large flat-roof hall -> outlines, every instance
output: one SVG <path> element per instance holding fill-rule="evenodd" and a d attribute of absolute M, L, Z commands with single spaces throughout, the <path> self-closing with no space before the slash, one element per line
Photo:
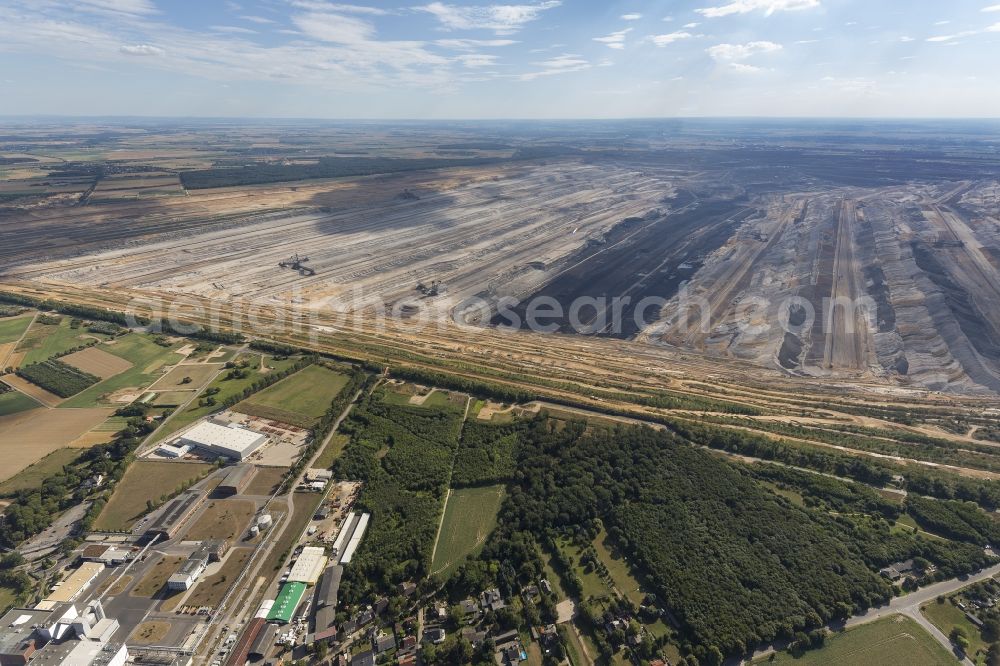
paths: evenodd
<path fill-rule="evenodd" d="M 235 424 L 231 424 L 227 426 L 219 425 L 210 421 L 206 421 L 197 425 L 180 436 L 179 440 L 180 444 L 199 448 L 214 454 L 238 460 L 243 460 L 268 441 L 267 436 L 241 427 Z"/>

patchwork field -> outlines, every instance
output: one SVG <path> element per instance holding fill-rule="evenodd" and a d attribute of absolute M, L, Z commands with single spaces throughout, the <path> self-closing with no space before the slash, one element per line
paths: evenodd
<path fill-rule="evenodd" d="M 134 399 L 147 387 L 158 379 L 163 368 L 180 361 L 182 357 L 172 350 L 155 344 L 149 336 L 133 333 L 101 345 L 96 349 L 118 359 L 119 366 L 122 362 L 130 364 L 127 369 L 92 386 L 65 402 L 61 407 L 88 407 L 129 402 Z"/>
<path fill-rule="evenodd" d="M 245 378 L 227 378 L 228 373 L 223 373 L 206 387 L 206 391 L 216 388 L 220 391 L 214 395 L 217 404 L 201 406 L 195 401 L 184 410 L 176 414 L 152 436 L 152 441 L 163 441 L 175 432 L 220 409 L 220 405 L 228 398 L 240 394 L 262 376 L 260 372 L 261 354 L 247 354 L 240 357 L 249 360 Z M 297 361 L 293 358 L 277 361 L 265 354 L 265 365 L 279 371 L 287 368 Z"/>
<path fill-rule="evenodd" d="M 283 422 L 303 428 L 309 428 L 325 413 L 334 397 L 342 390 L 349 380 L 348 376 L 318 365 L 310 365 L 302 370 L 255 394 L 237 405 L 234 410 L 251 415 Z"/>
<path fill-rule="evenodd" d="M 95 521 L 94 529 L 115 531 L 128 529 L 136 520 L 147 512 L 147 501 L 158 503 L 160 499 L 172 495 L 185 483 L 200 477 L 212 469 L 212 465 L 197 463 L 153 461 L 140 459 L 133 462 L 117 485 L 111 498 Z"/>
<path fill-rule="evenodd" d="M 65 356 L 59 359 L 63 362 L 102 379 L 107 379 L 126 371 L 132 367 L 132 363 L 125 359 L 109 353 L 103 349 L 96 347 L 90 347 L 84 350 Z"/>
<path fill-rule="evenodd" d="M 31 325 L 24 337 L 15 349 L 15 353 L 23 355 L 20 361 L 20 365 L 25 365 L 46 360 L 56 354 L 64 352 L 84 344 L 88 338 L 101 337 L 87 332 L 81 329 L 73 329 L 70 325 L 70 318 L 63 316 L 58 324 L 45 324 L 37 321 Z"/>
<path fill-rule="evenodd" d="M 914 621 L 903 616 L 896 615 L 851 629 L 828 639 L 825 646 L 819 650 L 807 652 L 802 657 L 794 657 L 786 653 L 779 653 L 774 658 L 759 662 L 779 665 L 820 666 L 866 664 L 878 664 L 882 666 L 946 666 L 955 664 L 957 659 L 952 655 Z"/>
<path fill-rule="evenodd" d="M 452 491 L 447 502 L 431 567 L 433 573 L 446 579 L 468 556 L 475 553 L 480 549 L 495 526 L 498 513 L 505 494 L 502 485 L 475 488 L 466 488 Z"/>
<path fill-rule="evenodd" d="M 63 398 L 48 391 L 41 387 L 36 385 L 17 375 L 10 374 L 3 377 L 0 380 L 16 390 L 16 391 L 29 397 L 36 402 L 48 407 L 56 407 L 63 402 Z"/>
<path fill-rule="evenodd" d="M 96 408 L 92 409 L 37 409 L 0 417 L 0 433 L 5 434 L 0 440 L 0 453 L 3 457 L 4 464 L 0 473 L 0 481 L 14 476 L 32 464 L 58 449 L 68 446 L 83 434 L 102 422 L 111 414 L 112 410 Z"/>

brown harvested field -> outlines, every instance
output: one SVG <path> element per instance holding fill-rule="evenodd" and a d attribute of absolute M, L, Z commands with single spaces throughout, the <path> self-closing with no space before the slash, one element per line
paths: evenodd
<path fill-rule="evenodd" d="M 148 645 L 152 645 L 160 643 L 169 632 L 171 625 L 168 621 L 146 621 L 137 626 L 127 641 L 131 644 Z"/>
<path fill-rule="evenodd" d="M 150 390 L 162 391 L 179 388 L 196 389 L 206 385 L 223 366 L 219 364 L 186 364 L 177 366 L 151 386 Z M 190 378 L 190 382 L 184 384 L 184 378 Z"/>
<path fill-rule="evenodd" d="M 90 347 L 84 350 L 63 357 L 59 360 L 83 371 L 99 377 L 103 380 L 119 374 L 133 367 L 133 363 L 95 347 Z"/>
<path fill-rule="evenodd" d="M 185 558 L 181 556 L 162 556 L 130 592 L 130 596 L 151 598 L 163 589 L 168 578 L 178 570 Z"/>
<path fill-rule="evenodd" d="M 215 539 L 238 540 L 247 530 L 251 518 L 256 510 L 256 505 L 248 500 L 229 499 L 231 500 L 212 500 L 199 517 L 197 521 L 183 537 L 187 540 L 198 540 Z"/>
<path fill-rule="evenodd" d="M 131 464 L 122 478 L 116 486 L 113 495 L 95 521 L 94 529 L 111 530 L 124 530 L 131 526 L 139 517 L 147 512 L 146 505 L 147 501 L 157 502 L 176 493 L 181 485 L 206 473 L 212 469 L 211 465 L 202 463 L 174 462 L 147 460 L 138 460 Z"/>
<path fill-rule="evenodd" d="M 234 548 L 227 554 L 226 558 L 218 572 L 201 580 L 185 600 L 185 605 L 214 607 L 218 605 L 239 574 L 245 567 L 253 552 L 253 548 Z"/>
<path fill-rule="evenodd" d="M 247 495 L 271 495 L 282 480 L 288 469 L 284 467 L 262 466 L 257 466 L 257 472 L 242 494 Z"/>
<path fill-rule="evenodd" d="M 0 433 L 5 434 L 0 440 L 0 454 L 4 459 L 0 480 L 11 477 L 56 450 L 71 445 L 76 446 L 76 440 L 106 419 L 114 411 L 110 409 L 95 408 L 91 409 L 36 409 L 7 416 L 0 417 Z"/>
<path fill-rule="evenodd" d="M 3 377 L 2 381 L 19 391 L 27 395 L 47 407 L 55 407 L 64 401 L 64 399 L 37 386 L 14 374 L 10 374 Z"/>

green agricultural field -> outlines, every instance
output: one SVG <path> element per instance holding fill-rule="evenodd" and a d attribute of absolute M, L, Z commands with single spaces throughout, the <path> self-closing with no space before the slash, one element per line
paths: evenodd
<path fill-rule="evenodd" d="M 505 493 L 502 485 L 461 489 L 452 491 L 446 505 L 437 544 L 432 563 L 432 572 L 446 578 L 463 562 L 468 555 L 476 553 L 480 549 L 495 526 L 498 513 Z"/>
<path fill-rule="evenodd" d="M 147 512 L 147 500 L 159 505 L 161 497 L 165 498 L 174 495 L 183 484 L 203 476 L 213 468 L 211 464 L 201 463 L 171 462 L 144 460 L 136 460 L 128 469 L 117 485 L 111 498 L 95 521 L 93 529 L 117 531 L 129 529 L 135 521 Z"/>
<path fill-rule="evenodd" d="M 102 344 L 98 348 L 132 363 L 132 368 L 100 382 L 61 404 L 60 407 L 71 408 L 82 408 L 104 406 L 106 397 L 124 389 L 144 389 L 159 378 L 164 367 L 178 362 L 183 358 L 172 350 L 156 345 L 149 336 L 133 333 L 116 339 L 112 344 Z"/>
<path fill-rule="evenodd" d="M 49 477 L 61 471 L 63 467 L 72 463 L 84 452 L 80 448 L 67 448 L 58 449 L 11 477 L 0 483 L 0 496 L 9 496 L 21 490 L 37 488 Z"/>
<path fill-rule="evenodd" d="M 349 381 L 349 376 L 319 365 L 310 365 L 300 371 L 257 393 L 237 405 L 234 410 L 244 413 L 274 420 L 304 428 L 311 428 L 327 410 L 332 401 Z"/>
<path fill-rule="evenodd" d="M 19 340 L 24 332 L 28 327 L 32 320 L 32 315 L 0 319 L 0 345 L 15 342 Z"/>
<path fill-rule="evenodd" d="M 894 615 L 883 619 L 854 628 L 828 638 L 826 645 L 820 650 L 808 652 L 797 658 L 787 653 L 780 653 L 771 661 L 764 659 L 754 663 L 796 666 L 847 666 L 857 664 L 878 664 L 882 666 L 952 666 L 957 659 L 914 621 L 901 615 Z"/>
<path fill-rule="evenodd" d="M 6 391 L 0 394 L 0 417 L 11 415 L 37 408 L 41 406 L 38 402 L 16 390 Z"/>
<path fill-rule="evenodd" d="M 25 356 L 20 365 L 24 366 L 29 364 L 43 361 L 55 355 L 83 345 L 89 339 L 95 337 L 103 338 L 107 337 L 89 333 L 83 328 L 74 329 L 70 327 L 71 318 L 63 315 L 59 324 L 55 325 L 47 325 L 36 321 L 28 330 L 25 336 L 16 348 L 16 352 L 25 352 Z"/>
<path fill-rule="evenodd" d="M 177 413 L 152 436 L 152 441 L 162 441 L 174 433 L 221 409 L 225 400 L 232 396 L 240 394 L 262 376 L 259 371 L 261 354 L 247 354 L 242 357 L 250 361 L 244 378 L 226 379 L 228 372 L 224 372 L 206 387 L 199 395 L 203 395 L 208 390 L 216 388 L 220 391 L 213 396 L 217 403 L 213 405 L 199 406 L 197 398 L 186 409 Z M 278 361 L 269 356 L 265 356 L 266 364 L 273 372 L 280 372 L 295 363 L 300 359 L 293 357 Z"/>

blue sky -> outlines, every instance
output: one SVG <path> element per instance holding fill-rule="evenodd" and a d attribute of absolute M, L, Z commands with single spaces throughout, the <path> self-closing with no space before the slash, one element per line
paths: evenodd
<path fill-rule="evenodd" d="M 454 0 L 346 4 L 321 0 L 73 0 L 0 0 L 0 114 L 298 117 L 329 118 L 585 118 L 691 116 L 999 117 L 1000 109 L 1000 0 L 542 0 L 492 4 Z"/>

